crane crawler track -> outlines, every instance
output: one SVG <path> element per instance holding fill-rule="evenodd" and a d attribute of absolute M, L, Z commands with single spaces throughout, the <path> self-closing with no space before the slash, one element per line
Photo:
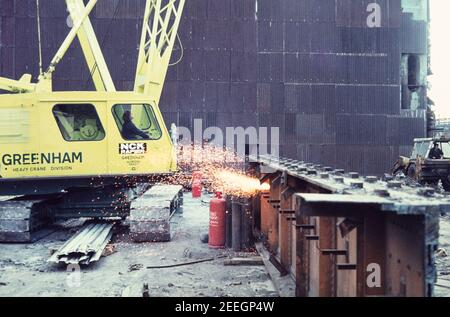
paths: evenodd
<path fill-rule="evenodd" d="M 51 216 L 42 200 L 22 200 L 21 197 L 9 200 L 0 201 L 0 242 L 24 243 L 33 241 L 33 234 L 39 229 L 53 221 Z"/>

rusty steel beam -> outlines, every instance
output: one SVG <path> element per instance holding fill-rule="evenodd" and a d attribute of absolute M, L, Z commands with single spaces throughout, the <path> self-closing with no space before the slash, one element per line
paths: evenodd
<path fill-rule="evenodd" d="M 262 235 L 266 240 L 268 239 L 270 223 L 270 218 L 271 208 L 272 208 L 269 202 L 270 196 L 270 192 L 262 192 L 260 195 L 260 230 Z"/>
<path fill-rule="evenodd" d="M 270 197 L 269 202 L 271 206 L 269 209 L 268 218 L 269 218 L 268 243 L 271 251 L 278 254 L 279 244 L 279 230 L 280 232 L 279 223 L 279 211 L 280 205 L 281 175 L 278 173 L 275 177 L 270 179 Z"/>
<path fill-rule="evenodd" d="M 295 215 L 295 210 L 293 210 L 293 206 L 292 197 L 295 192 L 290 189 L 286 182 L 283 182 L 281 186 L 280 193 L 280 206 L 278 218 L 279 224 L 279 243 L 280 263 L 286 270 L 290 270 L 292 257 L 291 253 L 293 253 L 291 249 L 292 245 L 291 241 L 292 239 L 292 231 L 291 229 L 292 223 L 289 219 L 289 215 L 294 213 Z"/>
<path fill-rule="evenodd" d="M 261 201 L 261 224 L 269 219 L 268 230 L 278 232 L 277 238 L 268 232 L 269 244 L 283 267 L 289 268 L 295 278 L 296 296 L 432 296 L 436 273 L 434 263 L 434 250 L 437 246 L 439 214 L 450 211 L 450 197 L 439 193 L 434 190 L 388 177 L 383 180 L 373 176 L 364 177 L 356 173 L 347 173 L 343 170 L 330 168 L 289 159 L 279 159 L 263 156 L 258 158 L 257 170 L 270 170 L 270 195 Z M 379 269 L 380 286 L 369 283 L 374 265 Z M 291 230 L 285 228 L 290 221 Z M 295 209 L 295 216 L 289 215 Z"/>

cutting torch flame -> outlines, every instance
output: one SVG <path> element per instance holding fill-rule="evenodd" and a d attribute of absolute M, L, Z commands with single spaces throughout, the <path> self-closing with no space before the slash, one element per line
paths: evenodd
<path fill-rule="evenodd" d="M 179 146 L 178 153 L 178 163 L 180 172 L 168 177 L 163 177 L 157 181 L 170 184 L 180 184 L 186 187 L 190 187 L 192 180 L 192 172 L 197 171 L 201 172 L 203 179 L 203 185 L 211 192 L 221 192 L 225 195 L 243 197 L 250 197 L 261 191 L 266 191 L 270 189 L 270 185 L 266 183 L 260 184 L 259 178 L 245 174 L 244 170 L 245 162 L 244 158 L 238 156 L 231 150 L 206 144 L 208 145 L 203 145 Z"/>
<path fill-rule="evenodd" d="M 216 189 L 225 193 L 229 195 L 243 197 L 248 197 L 252 196 L 261 191 L 266 191 L 270 189 L 270 185 L 266 183 L 260 184 L 259 179 L 233 171 L 217 171 L 214 175 L 213 185 Z"/>

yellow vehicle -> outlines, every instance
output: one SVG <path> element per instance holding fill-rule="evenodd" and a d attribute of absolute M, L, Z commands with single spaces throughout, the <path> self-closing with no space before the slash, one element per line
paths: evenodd
<path fill-rule="evenodd" d="M 40 61 L 40 74 L 36 83 L 31 82 L 32 75 L 25 74 L 19 81 L 0 77 L 0 90 L 7 90 L 9 94 L 0 95 L 0 196 L 19 196 L 16 200 L 36 200 L 36 195 L 43 196 L 54 205 L 62 206 L 65 212 L 56 212 L 56 215 L 74 215 L 68 210 L 82 216 L 85 210 L 91 216 L 113 215 L 117 209 L 113 197 L 121 196 L 138 183 L 147 181 L 148 176 L 171 173 L 177 170 L 176 154 L 173 143 L 158 106 L 184 6 L 185 0 L 147 0 L 145 10 L 134 89 L 128 92 L 117 92 L 88 16 L 98 1 L 91 0 L 85 5 L 84 0 L 66 0 L 73 26 L 46 71 L 42 71 L 42 57 Z M 52 75 L 70 46 L 77 37 L 80 43 L 95 86 L 96 91 L 52 92 Z M 99 209 L 88 204 L 91 196 L 102 202 Z M 67 207 L 68 200 L 74 207 Z M 37 15 L 39 28 L 39 10 Z"/>
<path fill-rule="evenodd" d="M 0 151 L 0 195 L 17 195 L 58 192 L 67 188 L 67 179 L 72 187 L 89 185 L 92 178 L 112 179 L 117 182 L 118 177 L 143 176 L 154 174 L 170 173 L 176 170 L 176 160 L 171 139 L 157 105 L 140 94 L 124 92 L 109 93 L 105 92 L 63 92 L 59 93 L 38 93 L 10 95 L 5 98 L 0 96 L 0 141 L 2 145 Z M 148 135 L 148 140 L 139 135 L 126 137 L 122 134 L 124 122 L 123 117 L 126 110 L 131 112 L 135 126 Z"/>

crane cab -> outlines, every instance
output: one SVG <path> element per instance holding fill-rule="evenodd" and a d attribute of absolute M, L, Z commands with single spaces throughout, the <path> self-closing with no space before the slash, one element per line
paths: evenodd
<path fill-rule="evenodd" d="M 0 190 L 4 193 L 15 194 L 15 190 L 23 195 L 26 184 L 35 191 L 39 187 L 40 192 L 46 187 L 50 193 L 70 187 L 92 185 L 93 180 L 103 182 L 112 181 L 120 182 L 127 178 L 138 178 L 171 173 L 176 170 L 176 155 L 171 138 L 159 109 L 154 101 L 146 100 L 144 95 L 131 92 L 53 92 L 49 93 L 37 93 L 4 95 L 0 96 Z M 140 133 L 126 132 L 124 117 L 125 111 L 131 114 L 132 124 Z"/>

